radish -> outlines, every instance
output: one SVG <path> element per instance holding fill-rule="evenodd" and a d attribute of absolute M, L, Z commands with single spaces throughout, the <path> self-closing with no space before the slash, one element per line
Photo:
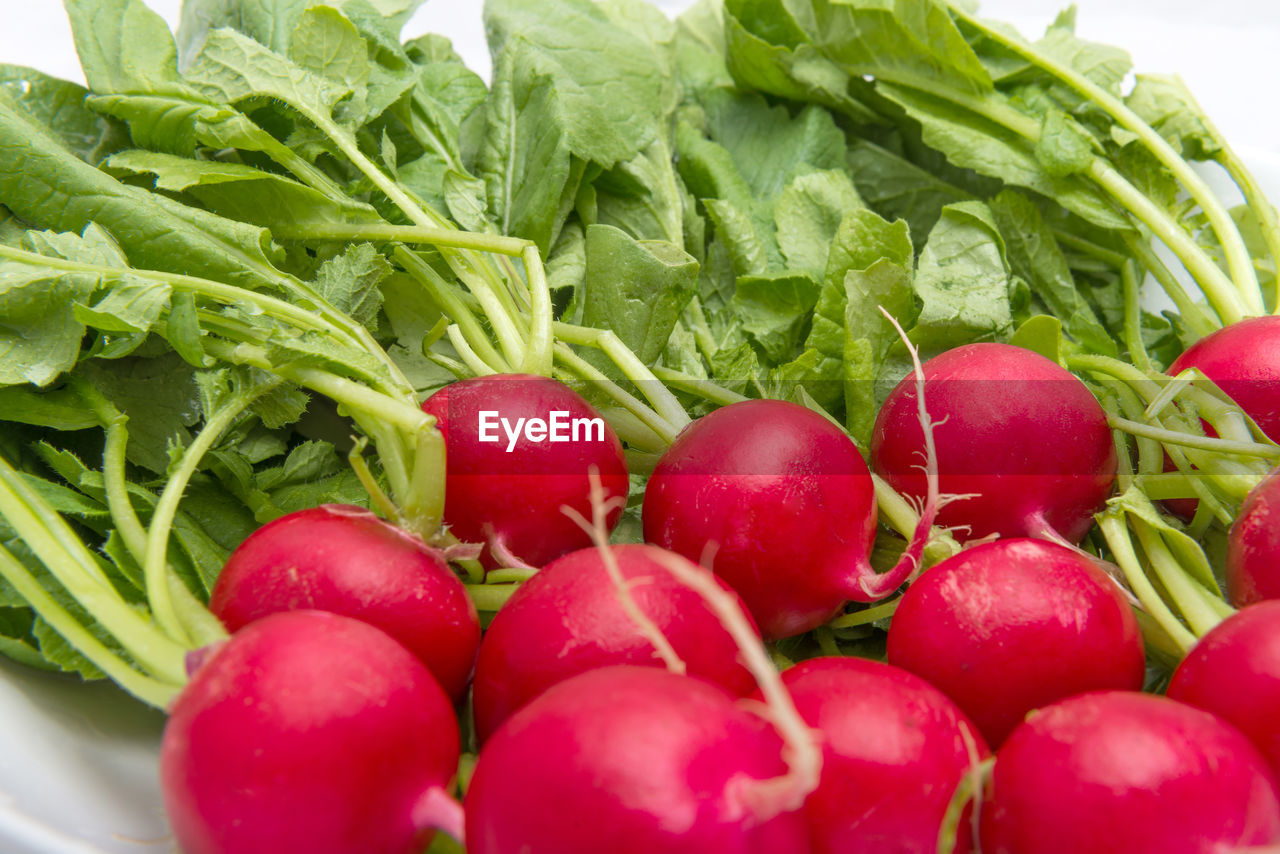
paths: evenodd
<path fill-rule="evenodd" d="M 212 591 L 210 609 L 231 632 L 272 613 L 300 609 L 319 609 L 362 620 L 390 634 L 423 662 L 450 696 L 460 700 L 472 670 L 481 636 L 477 611 L 462 582 L 450 569 L 440 554 L 415 536 L 381 520 L 362 507 L 327 505 L 285 515 L 256 530 L 230 556 Z"/>
<path fill-rule="evenodd" d="M 642 514 L 645 540 L 697 561 L 709 551 L 714 570 L 739 592 L 767 638 L 782 638 L 807 631 L 829 620 L 849 600 L 874 601 L 890 594 L 915 570 L 924 539 L 918 536 L 896 569 L 878 576 L 868 562 L 878 517 L 873 484 L 857 447 L 841 429 L 817 413 L 796 404 L 777 400 L 748 400 L 718 409 L 687 426 L 660 460 L 646 488 Z M 926 534 L 931 511 L 922 525 Z"/>
<path fill-rule="evenodd" d="M 990 754 L 985 742 L 967 716 L 947 697 L 923 680 L 899 668 L 859 658 L 820 658 L 806 661 L 784 672 L 782 677 L 802 718 L 822 735 L 823 763 L 821 782 L 805 803 L 813 854 L 853 851 L 868 854 L 932 854 L 938 850 L 938 837 L 957 785 L 976 763 Z M 958 838 L 968 841 L 970 834 L 962 832 Z M 969 850 L 963 840 L 957 850 Z"/>
<path fill-rule="evenodd" d="M 784 773 L 781 739 L 765 721 L 747 711 L 718 686 L 655 668 L 620 665 L 585 672 L 555 685 L 511 716 L 483 746 L 465 799 L 468 854 L 654 854 L 706 854 L 784 854 L 809 851 L 803 814 L 778 810 L 768 784 Z"/>
<path fill-rule="evenodd" d="M 1104 410 L 1083 383 L 1054 362 L 1025 348 L 999 343 L 979 343 L 957 347 L 924 363 L 925 389 L 937 447 L 939 489 L 944 494 L 965 497 L 948 501 L 938 512 L 938 524 L 956 529 L 957 538 L 966 541 L 997 535 L 1005 537 L 1034 536 L 1077 543 L 1085 536 L 1114 485 L 1118 460 Z M 925 495 L 927 482 L 920 466 L 925 444 L 916 414 L 918 404 L 914 381 L 908 376 L 890 394 L 876 418 L 870 452 L 873 468 L 897 491 L 920 499 Z"/>
<path fill-rule="evenodd" d="M 408 651 L 379 629 L 349 618 L 318 611 L 295 611 L 266 617 L 245 627 L 206 657 L 176 701 L 164 732 L 160 761 L 165 803 L 179 845 L 186 854 L 277 854 L 291 850 L 311 854 L 415 854 L 425 847 L 436 828 L 461 838 L 461 811 L 446 792 L 459 759 L 459 736 L 451 703 L 428 670 Z"/>
<path fill-rule="evenodd" d="M 1208 854 L 1280 842 L 1280 809 L 1271 772 L 1254 747 L 1237 730 L 1210 714 L 1165 698 L 1131 692 L 1100 692 L 1078 696 L 1037 712 L 1013 733 L 997 754 L 989 794 L 981 808 L 982 854 L 1076 854 L 1102 851 L 1129 854 Z"/>
<path fill-rule="evenodd" d="M 1243 320 L 1216 331 L 1198 341 L 1181 354 L 1170 366 L 1168 373 L 1173 376 L 1193 367 L 1199 370 L 1247 413 L 1264 433 L 1275 440 L 1280 440 L 1280 316 L 1266 316 Z"/>
<path fill-rule="evenodd" d="M 1228 596 L 1233 604 L 1241 606 L 1269 599 L 1280 599 L 1280 525 L 1276 515 L 1280 507 L 1280 478 L 1279 469 L 1272 472 L 1249 493 L 1228 535 L 1225 575 Z"/>
<path fill-rule="evenodd" d="M 1280 777 L 1280 602 L 1268 601 L 1247 607 L 1225 620 L 1203 637 L 1190 652 L 1176 670 L 1168 689 L 1169 697 L 1212 712 L 1240 729 L 1266 757 L 1275 773 Z"/>
<path fill-rule="evenodd" d="M 481 559 L 487 567 L 522 565 L 538 567 L 562 555 L 590 544 L 590 538 L 561 512 L 562 505 L 589 512 L 587 472 L 593 467 L 599 472 L 609 495 L 626 496 L 630 485 L 621 443 L 612 428 L 580 395 L 556 380 L 530 375 L 512 374 L 483 376 L 454 383 L 431 395 L 421 407 L 434 418 L 445 439 L 447 458 L 444 520 L 454 535 L 465 542 L 486 544 Z M 611 529 L 621 517 L 620 507 L 609 520 Z"/>
<path fill-rule="evenodd" d="M 1243 320 L 1205 336 L 1182 353 L 1169 367 L 1168 373 L 1173 376 L 1195 367 L 1216 385 L 1256 422 L 1259 428 L 1273 440 L 1280 440 L 1280 317 L 1266 316 Z M 1199 504 L 1195 498 L 1175 498 L 1162 501 L 1166 509 L 1185 520 L 1191 520 Z M 1209 424 L 1203 424 L 1206 434 L 1214 438 L 1218 435 Z M 1166 456 L 1165 471 L 1177 471 L 1176 466 Z"/>
<path fill-rule="evenodd" d="M 888 661 L 922 677 L 940 689 L 970 715 L 991 745 L 999 745 L 1032 709 L 1084 691 L 1110 689 L 1141 689 L 1145 673 L 1144 648 L 1138 624 L 1119 587 L 1088 558 L 1069 548 L 1041 540 L 1008 539 L 972 547 L 930 569 L 908 589 L 894 615 L 888 638 Z"/>
<path fill-rule="evenodd" d="M 517 591 L 492 621 L 481 644 L 474 685 L 473 700 L 477 737 L 484 742 L 504 719 L 550 686 L 579 673 L 612 664 L 662 665 L 648 636 L 640 631 L 626 613 L 599 549 L 589 547 L 552 561 Z M 755 689 L 755 680 L 739 659 L 737 645 L 701 596 L 673 577 L 653 556 L 661 550 L 647 545 L 622 545 L 608 547 L 637 605 L 683 661 L 688 674 L 716 684 L 735 696 L 747 695 Z"/>
<path fill-rule="evenodd" d="M 739 701 L 716 685 L 673 672 L 687 669 L 662 631 L 638 603 L 636 579 L 628 579 L 608 542 L 607 515 L 621 499 L 606 500 L 599 475 L 591 474 L 591 519 L 572 510 L 568 514 L 592 538 L 622 610 L 671 670 L 623 664 L 594 669 L 555 684 L 507 719 L 483 746 L 466 797 L 469 854 L 576 854 L 716 851 L 731 854 L 781 854 L 809 852 L 805 820 L 799 811 L 820 780 L 822 756 L 811 730 L 804 724 L 739 601 L 709 570 L 660 549 L 645 549 L 644 557 L 698 595 L 734 641 L 766 702 Z M 574 811 L 573 820 L 564 820 L 566 806 Z"/>

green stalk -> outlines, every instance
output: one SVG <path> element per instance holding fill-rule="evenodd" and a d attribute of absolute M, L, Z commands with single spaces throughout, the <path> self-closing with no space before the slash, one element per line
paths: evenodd
<path fill-rule="evenodd" d="M 1095 104 L 1101 106 L 1120 126 L 1137 135 L 1147 149 L 1171 172 L 1205 213 L 1225 252 L 1230 274 L 1247 309 L 1256 314 L 1265 313 L 1261 292 L 1250 255 L 1229 213 L 1205 182 L 1165 139 L 1118 98 L 1077 71 L 1037 51 L 1030 45 L 1018 40 L 1005 38 L 1002 34 L 985 26 L 979 19 L 953 4 L 951 10 L 953 15 L 1014 52 L 1030 63 L 1046 71 Z"/>
<path fill-rule="evenodd" d="M 1258 443 L 1232 441 L 1180 432 L 1145 424 L 1116 416 L 1108 415 L 1108 424 L 1114 428 L 1136 436 L 1155 440 L 1165 444 L 1170 444 L 1193 448 L 1214 453 L 1254 456 L 1269 460 L 1280 461 L 1280 447 Z"/>
<path fill-rule="evenodd" d="M 658 366 L 652 369 L 654 376 L 670 387 L 696 395 L 712 403 L 722 406 L 744 401 L 750 399 L 745 396 L 721 386 L 708 379 L 697 378 L 669 368 Z"/>
<path fill-rule="evenodd" d="M 593 365 L 580 357 L 567 344 L 556 342 L 554 352 L 556 360 L 575 375 L 593 384 L 593 386 L 607 395 L 638 420 L 647 428 L 659 436 L 664 443 L 669 445 L 674 440 L 680 429 L 663 418 L 651 408 L 619 386 Z"/>
<path fill-rule="evenodd" d="M 139 699 L 157 708 L 166 709 L 177 694 L 183 682 L 171 683 L 141 673 L 126 662 L 95 637 L 50 595 L 21 563 L 0 544 L 0 574 L 35 611 L 46 622 L 73 647 L 115 682 Z"/>
<path fill-rule="evenodd" d="M 902 596 L 879 603 L 871 607 L 845 614 L 835 618 L 826 625 L 831 629 L 837 630 L 861 626 L 891 617 L 895 613 L 901 602 Z"/>
<path fill-rule="evenodd" d="M 27 485 L 21 475 L 0 457 L 0 513 L 57 581 L 109 633 L 119 640 L 129 654 L 153 676 L 176 685 L 184 684 L 186 678 L 184 660 L 187 648 L 175 643 L 121 597 L 103 573 L 95 558 L 61 516 Z"/>
<path fill-rule="evenodd" d="M 474 376 L 487 376 L 500 373 L 484 361 L 472 348 L 466 336 L 456 324 L 451 324 L 446 329 L 446 334 L 466 369 Z"/>
<path fill-rule="evenodd" d="M 426 288 L 429 296 L 446 316 L 459 326 L 470 345 L 489 368 L 495 372 L 510 372 L 510 366 L 491 344 L 487 334 L 452 286 L 447 282 L 427 263 L 403 246 L 397 246 L 393 251 L 396 259 L 413 278 Z"/>
<path fill-rule="evenodd" d="M 276 225 L 270 230 L 277 239 L 388 242 L 440 246 L 488 252 L 511 257 L 521 256 L 533 243 L 522 238 L 463 231 L 450 227 L 414 225 L 400 225 L 388 223 L 350 223 L 340 222 L 310 223 L 305 226 Z"/>
<path fill-rule="evenodd" d="M 0 244 L 0 258 L 6 258 L 39 268 L 89 275 L 107 281 L 115 281 L 126 278 L 157 282 L 224 305 L 235 306 L 250 305 L 267 315 L 303 329 L 327 332 L 340 335 L 341 331 L 312 312 L 271 296 L 235 286 L 196 277 L 141 269 L 112 267 L 74 261 L 42 255 Z"/>
<path fill-rule="evenodd" d="M 364 437 L 356 437 L 347 456 L 348 463 L 369 496 L 372 505 L 380 511 L 384 517 L 400 527 L 405 527 L 405 520 L 399 508 L 381 488 L 364 458 L 364 452 L 368 445 L 368 439 Z"/>
<path fill-rule="evenodd" d="M 68 379 L 82 399 L 92 408 L 105 430 L 103 473 L 108 507 L 114 527 L 120 535 L 127 549 L 141 567 L 143 563 L 147 537 L 146 531 L 134 510 L 128 491 L 125 473 L 128 417 L 90 383 L 78 375 L 72 374 Z"/>
<path fill-rule="evenodd" d="M 329 136 L 351 163 L 364 175 L 416 225 L 426 228 L 446 229 L 451 227 L 451 223 L 439 214 L 419 206 L 401 187 L 361 152 L 354 138 L 335 123 L 331 117 L 302 104 L 293 104 L 323 132 Z M 484 307 L 485 313 L 506 356 L 514 364 L 522 363 L 524 355 L 524 342 L 515 329 L 513 317 L 501 303 L 496 288 L 481 276 L 468 277 L 466 270 L 458 269 L 451 258 L 447 258 L 458 274 L 468 285 Z M 469 260 L 463 260 L 467 267 L 473 266 Z"/>
<path fill-rule="evenodd" d="M 661 436 L 639 419 L 630 411 L 614 406 L 598 405 L 597 408 L 631 452 L 648 456 L 660 456 L 671 443 Z M 580 382 L 583 378 L 567 370 L 558 370 L 555 377 L 568 384 Z M 643 407 L 638 399 L 635 405 Z"/>
<path fill-rule="evenodd" d="M 103 475 L 108 508 L 115 530 L 119 532 L 127 550 L 140 567 L 145 567 L 148 535 L 132 505 L 125 474 L 128 418 L 95 388 L 78 376 L 72 375 L 69 380 L 103 423 L 106 438 L 104 446 Z M 186 627 L 193 644 L 204 645 L 226 637 L 226 630 L 181 580 L 166 561 L 166 584 L 180 623 Z"/>
<path fill-rule="evenodd" d="M 1257 217 L 1262 236 L 1272 260 L 1274 274 L 1272 299 L 1273 311 L 1280 312 L 1280 223 L 1275 209 L 1257 183 L 1252 173 L 1202 112 L 1201 119 L 1220 147 L 1216 159 L 1226 170 L 1241 192 L 1251 212 Z"/>
<path fill-rule="evenodd" d="M 1053 235 L 1057 242 L 1063 246 L 1075 250 L 1081 254 L 1093 258 L 1118 270 L 1130 259 L 1126 255 L 1114 251 L 1060 228 L 1053 228 Z"/>
<path fill-rule="evenodd" d="M 704 357 L 709 361 L 715 356 L 719 348 L 712 333 L 699 297 L 694 296 L 688 305 L 687 312 L 691 320 L 692 329 L 697 347 Z"/>
<path fill-rule="evenodd" d="M 1208 316 L 1199 304 L 1192 299 L 1168 267 L 1144 240 L 1135 235 L 1130 234 L 1123 237 L 1129 250 L 1152 275 L 1175 304 L 1183 321 L 1194 334 L 1201 338 L 1222 327 L 1222 322 Z"/>
<path fill-rule="evenodd" d="M 1243 298 L 1234 284 L 1186 231 L 1161 208 L 1140 192 L 1120 173 L 1102 158 L 1094 158 L 1087 171 L 1092 179 L 1122 204 L 1175 254 L 1196 281 L 1225 325 L 1230 325 L 1244 318 L 1253 308 L 1250 298 Z"/>
<path fill-rule="evenodd" d="M 1127 581 L 1149 616 L 1153 618 L 1178 647 L 1183 656 L 1197 643 L 1197 637 L 1182 624 L 1160 597 L 1143 570 L 1123 521 L 1113 510 L 1097 515 L 1099 527 Z"/>
<path fill-rule="evenodd" d="M 522 585 L 516 583 L 488 584 L 465 584 L 467 591 L 479 611 L 492 613 L 500 610 Z"/>
<path fill-rule="evenodd" d="M 1200 285 L 1225 324 L 1233 323 L 1247 315 L 1248 308 L 1235 284 L 1167 211 L 1155 204 L 1101 157 L 1094 157 L 1084 173 L 1170 248 Z M 914 89 L 950 102 L 1004 127 L 1035 145 L 1040 140 L 1041 129 L 1038 122 L 1006 104 L 957 90 L 945 84 L 915 74 L 881 70 L 876 75 L 886 82 Z"/>
<path fill-rule="evenodd" d="M 656 378 L 648 367 L 629 349 L 613 331 L 582 327 L 556 321 L 552 327 L 555 335 L 567 343 L 594 347 L 603 351 L 623 373 L 641 392 L 653 407 L 657 415 L 678 431 L 692 421 L 677 398 Z"/>
<path fill-rule="evenodd" d="M 446 450 L 442 434 L 437 428 L 434 417 L 419 430 L 414 457 L 414 466 L 406 493 L 401 496 L 401 507 L 408 527 L 425 540 L 430 540 L 439 531 L 443 518 L 445 494 Z"/>
<path fill-rule="evenodd" d="M 389 424 L 411 435 L 416 435 L 428 417 L 419 407 L 322 369 L 274 363 L 265 348 L 251 343 L 233 343 L 212 339 L 205 342 L 205 349 L 222 361 L 256 367 L 322 394 L 349 408 L 377 416 Z"/>
<path fill-rule="evenodd" d="M 1124 334 L 1126 347 L 1135 366 L 1143 371 L 1152 371 L 1153 367 L 1142 338 L 1141 329 L 1141 311 L 1139 290 L 1140 282 L 1133 263 L 1125 263 L 1121 269 L 1121 276 L 1124 292 Z"/>
<path fill-rule="evenodd" d="M 554 340 L 553 327 L 554 318 L 549 287 L 542 261 L 536 245 L 529 245 L 522 254 L 529 288 L 531 317 L 530 321 L 531 333 L 525 359 L 521 366 L 523 372 L 546 376 L 551 376 L 554 361 L 553 344 Z"/>
<path fill-rule="evenodd" d="M 159 627 L 178 643 L 189 646 L 195 642 L 195 632 L 190 631 L 175 609 L 169 583 L 167 558 L 170 533 L 177 509 L 190 478 L 194 475 L 205 455 L 222 435 L 243 413 L 252 402 L 277 384 L 261 384 L 251 391 L 236 394 L 224 405 L 207 418 L 205 425 L 184 452 L 176 470 L 172 471 L 153 512 L 147 538 L 143 569 L 148 602 Z"/>
<path fill-rule="evenodd" d="M 1144 520 L 1134 518 L 1133 528 L 1160 582 L 1197 636 L 1202 636 L 1222 621 L 1223 616 L 1205 600 L 1211 596 L 1201 585 L 1189 578 L 1157 533 Z"/>
<path fill-rule="evenodd" d="M 307 309 L 262 293 L 198 277 L 142 269 L 109 267 L 44 256 L 0 244 L 0 256 L 39 268 L 93 276 L 103 281 L 116 281 L 126 278 L 153 281 L 219 304 L 234 307 L 252 306 L 267 316 L 301 329 L 325 333 L 369 353 L 386 369 L 392 380 L 399 387 L 393 390 L 412 396 L 412 388 L 398 367 L 372 338 L 368 331 L 306 289 L 302 295 L 314 304 L 315 309 Z M 380 387 L 387 387 L 384 378 L 369 375 L 369 380 Z"/>

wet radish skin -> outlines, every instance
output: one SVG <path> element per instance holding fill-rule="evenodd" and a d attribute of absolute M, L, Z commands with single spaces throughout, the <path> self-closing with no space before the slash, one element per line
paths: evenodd
<path fill-rule="evenodd" d="M 831 618 L 845 602 L 858 596 L 857 578 L 866 571 L 876 522 L 874 486 L 856 446 L 841 429 L 807 408 L 778 400 L 750 400 L 718 409 L 687 426 L 660 460 L 647 485 L 643 508 L 644 539 L 699 563 L 709 553 L 713 570 L 741 595 L 766 638 L 781 638 L 810 630 Z"/>
<path fill-rule="evenodd" d="M 483 743 L 509 715 L 553 685 L 587 670 L 618 664 L 663 666 L 650 641 L 641 634 L 620 604 L 617 590 L 605 567 L 599 551 L 594 546 L 554 560 L 521 587 L 494 617 L 482 641 L 474 679 L 473 702 L 477 736 Z M 755 690 L 755 679 L 741 662 L 738 647 L 700 595 L 677 580 L 653 558 L 662 551 L 648 545 L 621 545 L 610 547 L 638 607 L 654 623 L 686 665 L 688 675 L 714 683 L 736 696 L 745 696 Z"/>
<path fill-rule="evenodd" d="M 1240 732 L 1212 715 L 1163 697 L 1129 692 L 1103 692 L 1080 695 L 1036 712 L 1013 733 L 997 754 L 990 789 L 981 811 L 983 854 L 1072 854 L 1101 851 L 1131 854 L 1212 854 L 1243 846 L 1273 844 L 1280 840 L 1280 809 L 1273 776 L 1260 755 Z"/>
<path fill-rule="evenodd" d="M 277 612 L 302 609 L 325 610 L 368 622 L 393 636 L 424 662 L 451 697 L 461 699 L 473 668 L 480 639 L 480 626 L 476 609 L 463 584 L 439 554 L 419 538 L 380 519 L 365 509 L 348 505 L 326 505 L 285 515 L 256 530 L 236 549 L 226 563 L 211 594 L 210 609 L 233 634 L 255 620 Z"/>
<path fill-rule="evenodd" d="M 949 699 L 921 678 L 895 667 L 866 659 L 829 657 L 808 660 L 786 670 L 782 676 L 802 718 L 820 733 L 823 752 L 822 780 L 805 804 L 814 854 L 839 854 L 853 850 L 863 854 L 936 854 L 937 837 L 956 786 L 975 764 L 991 754 L 971 720 Z M 956 851 L 970 851 L 967 823 L 961 825 Z"/>
<path fill-rule="evenodd" d="M 943 505 L 936 524 L 954 528 L 957 539 L 966 541 L 996 534 L 1003 537 L 1038 536 L 1047 528 L 1077 544 L 1093 525 L 1093 514 L 1101 509 L 1114 484 L 1118 461 L 1103 409 L 1084 384 L 1054 362 L 1025 348 L 996 343 L 979 343 L 954 348 L 923 363 L 926 406 L 933 420 L 939 471 L 939 490 L 945 495 L 972 495 Z M 908 376 L 892 390 L 875 421 L 870 451 L 873 469 L 899 492 L 920 499 L 928 486 L 920 467 L 924 449 L 923 432 L 918 420 L 914 377 Z"/>
<path fill-rule="evenodd" d="M 429 671 L 398 642 L 363 622 L 319 611 L 294 611 L 268 616 L 242 629 L 206 659 L 175 702 L 164 731 L 160 762 L 165 804 L 177 841 L 185 854 L 278 854 L 289 850 L 317 854 L 415 854 L 425 848 L 432 816 L 447 800 L 444 794 L 459 759 L 459 737 L 452 705 Z"/>
<path fill-rule="evenodd" d="M 1280 476 L 1273 470 L 1246 498 L 1228 536 L 1225 572 L 1228 595 L 1232 603 L 1238 607 L 1265 600 L 1280 599 Z"/>
<path fill-rule="evenodd" d="M 1280 438 L 1280 317 L 1268 316 L 1243 320 L 1205 336 L 1182 353 L 1169 367 L 1168 374 L 1173 377 L 1193 366 L 1212 381 L 1250 416 L 1264 433 L 1273 439 Z M 1195 498 L 1165 499 L 1164 506 L 1184 520 L 1191 520 L 1199 503 Z M 1174 471 L 1177 467 L 1166 457 L 1165 471 Z M 1206 435 L 1217 436 L 1216 432 L 1205 423 Z"/>
<path fill-rule="evenodd" d="M 1280 601 L 1269 601 L 1249 606 L 1228 618 L 1204 636 L 1188 654 L 1175 672 L 1167 692 L 1169 697 L 1213 713 L 1236 727 L 1248 737 L 1268 761 L 1280 780 Z"/>
<path fill-rule="evenodd" d="M 905 593 L 892 621 L 888 639 L 888 661 L 929 681 L 963 708 L 994 747 L 1035 708 L 1087 690 L 1140 690 L 1146 670 L 1141 632 L 1128 604 L 1115 584 L 1087 558 L 1063 546 L 1034 539 L 1008 539 L 972 547 L 926 571 Z"/>
<path fill-rule="evenodd" d="M 1191 367 L 1197 368 L 1254 419 L 1263 432 L 1274 439 L 1280 438 L 1280 316 L 1267 316 L 1242 320 L 1202 338 L 1181 354 L 1167 371 L 1172 377 Z"/>
<path fill-rule="evenodd" d="M 468 854 L 707 854 L 803 854 L 809 850 L 803 816 L 797 811 L 763 819 L 742 801 L 742 785 L 753 779 L 767 779 L 782 773 L 781 740 L 771 728 L 715 685 L 655 668 L 622 665 L 589 671 L 557 684 L 510 717 L 482 748 L 466 799 Z"/>
<path fill-rule="evenodd" d="M 480 412 L 491 411 L 515 424 L 517 418 L 549 418 L 553 410 L 568 413 L 567 418 L 603 419 L 598 411 L 568 386 L 550 378 L 519 374 L 502 374 L 462 380 L 437 391 L 422 404 L 423 410 L 434 417 L 445 439 L 447 458 L 445 524 L 463 542 L 500 545 L 517 560 L 537 568 L 559 556 L 590 545 L 590 538 L 559 508 L 566 505 L 589 517 L 591 512 L 589 471 L 593 465 L 600 475 L 607 498 L 626 495 L 630 486 L 621 441 L 606 422 L 602 441 L 571 442 L 532 441 L 522 437 L 508 454 L 506 433 L 499 427 L 497 443 L 480 441 Z M 480 557 L 489 569 L 504 564 L 488 546 Z M 609 515 L 608 524 L 611 529 L 621 517 L 620 507 Z"/>

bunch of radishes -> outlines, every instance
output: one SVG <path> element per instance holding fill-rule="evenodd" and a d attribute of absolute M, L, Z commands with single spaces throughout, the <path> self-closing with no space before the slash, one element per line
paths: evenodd
<path fill-rule="evenodd" d="M 1152 852 L 1226 851 L 1280 843 L 1280 605 L 1258 604 L 1225 621 L 1190 652 L 1163 698 L 1144 693 L 1143 633 L 1129 595 L 1102 560 L 1079 546 L 1114 487 L 1118 458 L 1105 412 L 1082 382 L 1047 358 L 1010 345 L 978 344 L 943 353 L 901 383 L 881 410 L 869 456 L 891 485 L 923 502 L 916 534 L 893 570 L 878 574 L 868 562 L 877 525 L 875 485 L 859 451 L 843 431 L 814 410 L 778 400 L 740 401 L 685 427 L 649 477 L 642 504 L 645 545 L 609 545 L 629 488 L 622 447 L 610 429 L 598 442 L 485 441 L 476 427 L 484 410 L 515 420 L 561 411 L 592 418 L 596 412 L 570 388 L 544 377 L 498 375 L 457 382 L 424 403 L 443 431 L 449 456 L 444 519 L 458 537 L 479 547 L 492 577 L 515 564 L 526 576 L 481 635 L 475 607 L 441 551 L 357 508 L 324 507 L 276 520 L 249 538 L 229 561 L 210 604 L 234 636 L 197 656 L 165 734 L 163 770 L 172 823 L 185 851 L 420 851 L 434 828 L 466 840 L 469 852 L 823 851 Z M 895 603 L 885 663 L 827 655 L 775 673 L 762 645 L 827 623 L 849 603 L 883 600 L 916 575 L 935 509 L 965 550 L 927 571 Z M 1247 503 L 1230 542 L 1231 595 L 1242 604 L 1275 594 L 1280 565 L 1267 515 L 1280 479 L 1269 479 Z M 464 697 L 474 661 L 473 691 L 462 722 L 480 749 L 461 809 L 450 795 L 461 743 L 452 703 Z M 1275 336 L 1280 322 L 1257 321 L 1252 328 Z"/>

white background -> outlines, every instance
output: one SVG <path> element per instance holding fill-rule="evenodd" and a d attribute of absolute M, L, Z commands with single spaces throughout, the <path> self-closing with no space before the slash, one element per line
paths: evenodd
<path fill-rule="evenodd" d="M 0 852 L 7 854 L 94 852 L 170 853 L 155 777 L 156 752 L 162 719 L 106 685 L 80 686 L 72 680 L 49 677 L 0 659 Z M 1127 46 L 1140 70 L 1180 73 L 1229 139 L 1243 152 L 1280 152 L 1280 5 L 1273 0 L 1079 0 L 1078 31 L 1083 37 Z M 81 81 L 65 16 L 57 0 L 0 0 L 0 62 L 33 66 L 45 72 Z M 408 24 L 406 36 L 431 31 L 447 34 L 476 70 L 488 72 L 478 0 L 433 0 Z M 1061 0 L 991 0 L 983 5 L 985 15 L 1010 21 L 1029 34 L 1038 34 L 1057 12 Z M 151 0 L 151 5 L 172 24 L 177 20 L 180 0 Z M 1263 169 L 1259 177 L 1274 191 L 1280 189 L 1280 171 Z M 679 0 L 660 0 L 659 5 L 674 10 L 688 4 Z"/>
<path fill-rule="evenodd" d="M 1280 1 L 1266 0 L 1078 0 L 1078 32 L 1084 37 L 1125 46 L 1131 52 L 1140 71 L 1179 72 L 1228 138 L 1237 146 L 1280 151 Z M 0 0 L 0 62 L 28 65 L 53 74 L 81 81 L 66 20 L 58 0 Z M 480 0 L 429 0 L 405 29 L 407 36 L 436 31 L 453 37 L 456 46 L 478 71 L 487 71 L 488 61 L 479 14 Z M 984 15 L 1012 22 L 1029 35 L 1041 32 L 1067 0 L 989 0 L 980 5 Z M 174 25 L 177 21 L 180 0 L 150 0 L 150 5 Z M 657 5 L 674 11 L 688 5 L 688 0 L 657 0 Z"/>

